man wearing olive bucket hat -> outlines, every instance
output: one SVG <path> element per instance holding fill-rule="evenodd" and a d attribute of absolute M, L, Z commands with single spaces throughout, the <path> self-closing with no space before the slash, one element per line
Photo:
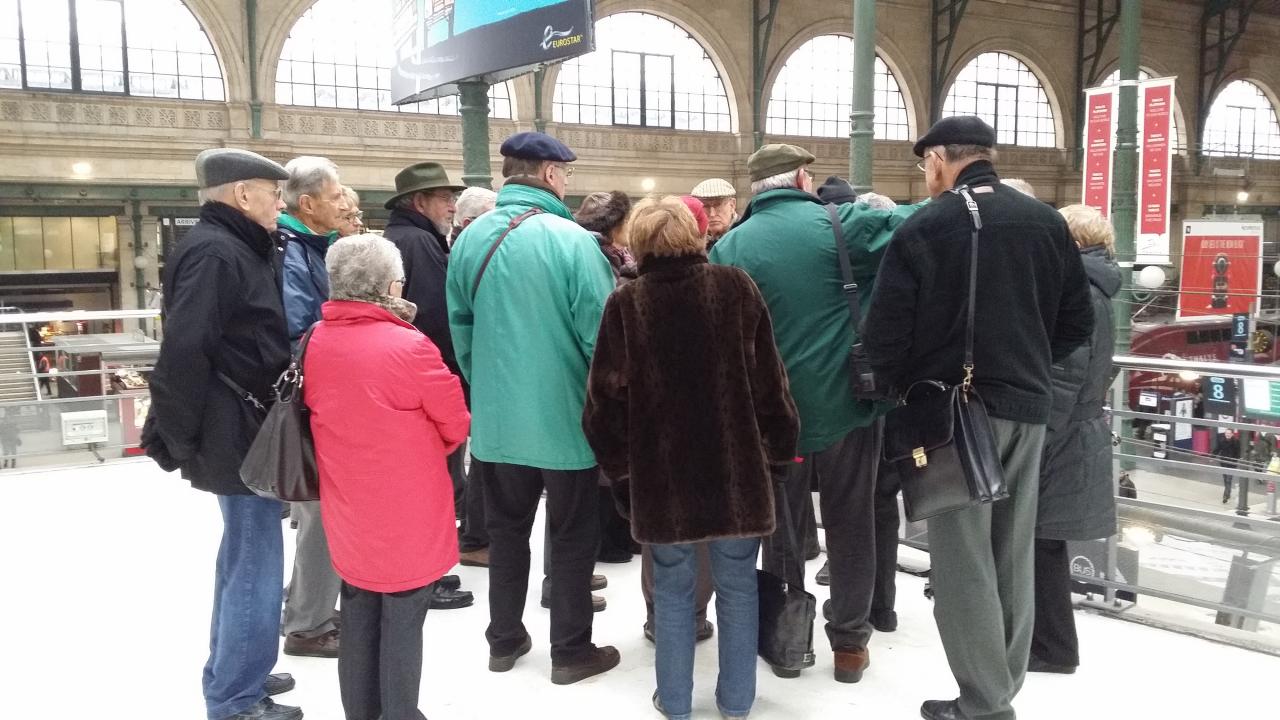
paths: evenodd
<path fill-rule="evenodd" d="M 449 253 L 448 237 L 456 209 L 456 195 L 465 187 L 453 183 L 442 165 L 436 162 L 420 162 L 404 168 L 395 177 L 396 194 L 384 204 L 391 213 L 383 236 L 399 249 L 403 262 L 405 278 L 403 298 L 417 305 L 418 311 L 413 322 L 439 349 L 447 367 L 461 379 L 448 324 L 445 296 L 445 279 Z M 474 482 L 465 482 L 464 460 L 466 447 L 466 442 L 448 457 L 448 467 L 457 500 L 462 500 L 464 492 L 476 496 L 459 515 L 467 525 L 483 527 L 482 499 Z M 475 601 L 472 592 L 460 590 L 456 576 L 446 576 L 446 582 L 436 584 L 429 608 L 437 610 L 469 607 Z M 463 547 L 463 564 L 475 564 L 468 559 L 478 553 L 488 554 L 484 546 L 479 550 Z M 472 519 L 467 511 L 476 506 L 481 506 L 478 517 Z M 464 392 L 468 390 L 466 382 L 462 380 Z"/>

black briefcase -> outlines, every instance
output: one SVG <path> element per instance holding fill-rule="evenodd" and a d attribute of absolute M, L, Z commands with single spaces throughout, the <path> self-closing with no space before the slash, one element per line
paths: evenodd
<path fill-rule="evenodd" d="M 892 465 L 901 482 L 906 514 L 909 520 L 918 521 L 970 506 L 997 501 L 1009 497 L 997 446 L 986 409 L 974 387 L 950 386 L 938 381 L 920 381 L 910 388 L 899 406 L 888 413 L 885 420 L 883 458 Z"/>

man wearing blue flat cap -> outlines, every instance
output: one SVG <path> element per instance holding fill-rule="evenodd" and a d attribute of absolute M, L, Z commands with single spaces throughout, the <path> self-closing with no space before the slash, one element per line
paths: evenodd
<path fill-rule="evenodd" d="M 980 118 L 969 116 L 942 119 L 913 147 L 933 201 L 898 227 L 881 263 L 865 323 L 865 347 L 878 375 L 900 390 L 926 378 L 960 385 L 967 369 L 991 420 L 1009 497 L 994 503 L 967 507 L 928 519 L 936 622 L 960 694 L 956 700 L 926 700 L 920 711 L 925 720 L 1015 720 L 1013 700 L 1025 680 L 1032 640 L 1035 537 L 1041 454 L 1055 390 L 1049 370 L 1091 337 L 1093 315 L 1087 281 L 1078 250 L 1061 215 L 1048 206 L 1002 183 L 994 167 L 996 132 Z M 966 365 L 966 309 L 973 286 L 972 361 Z"/>
<path fill-rule="evenodd" d="M 486 633 L 490 648 L 489 670 L 509 671 L 533 643 L 522 620 L 529 578 L 529 538 L 537 506 L 544 488 L 550 541 L 552 683 L 569 684 L 609 670 L 620 662 L 617 649 L 593 645 L 590 584 L 599 537 L 596 460 L 581 428 L 587 375 L 605 302 L 614 285 L 612 273 L 593 236 L 576 224 L 563 199 L 576 155 L 560 141 L 544 133 L 528 132 L 511 136 L 502 146 L 504 182 L 495 209 L 472 222 L 455 242 L 447 270 L 446 291 L 450 328 L 459 367 L 471 387 L 472 430 L 471 451 L 475 458 L 492 464 L 485 490 L 485 507 L 490 538 L 490 623 Z"/>

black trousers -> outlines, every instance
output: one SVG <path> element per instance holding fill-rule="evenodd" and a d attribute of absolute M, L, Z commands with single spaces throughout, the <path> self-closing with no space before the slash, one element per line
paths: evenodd
<path fill-rule="evenodd" d="M 815 473 L 825 533 L 831 581 L 832 619 L 825 628 L 833 650 L 865 648 L 873 630 L 869 618 L 876 577 L 874 501 L 880 446 L 881 424 L 877 422 L 870 426 L 856 429 L 827 449 L 804 456 L 804 462 L 789 464 L 785 472 L 775 477 L 778 529 L 764 542 L 763 565 L 766 570 L 804 588 L 803 536 L 798 528 L 785 527 L 785 514 L 780 503 L 787 503 L 793 523 L 801 523 L 812 479 Z"/>
<path fill-rule="evenodd" d="M 462 494 L 462 510 L 459 516 L 462 521 L 462 532 L 459 539 L 459 551 L 470 552 L 488 547 L 490 542 L 486 524 L 485 501 L 484 497 L 485 487 L 492 474 L 493 464 L 470 456 L 470 469 L 466 476 L 464 490 Z M 460 447 L 458 453 L 458 465 L 462 464 Z M 457 483 L 455 479 L 455 502 L 457 502 Z M 453 473 L 453 468 L 450 464 L 450 472 Z M 454 460 L 451 454 L 450 463 Z"/>
<path fill-rule="evenodd" d="M 1050 664 L 1075 667 L 1079 665 L 1079 648 L 1072 601 L 1069 559 L 1066 541 L 1057 540 L 1035 539 L 1035 606 L 1034 625 L 1031 649 L 1032 656 Z"/>
<path fill-rule="evenodd" d="M 344 582 L 341 589 L 341 610 L 342 632 L 338 663 L 341 700 L 347 720 L 426 720 L 418 705 L 423 659 L 423 625 L 434 585 L 396 593 L 378 593 L 354 587 Z"/>
<path fill-rule="evenodd" d="M 495 462 L 485 490 L 486 520 L 490 538 L 490 623 L 486 632 L 492 655 L 509 655 L 523 642 L 528 633 L 522 619 L 528 588 L 530 565 L 529 539 L 542 491 L 547 490 L 546 513 L 550 539 L 549 552 L 551 587 L 551 657 L 554 665 L 574 664 L 592 652 L 592 611 L 590 583 L 599 542 L 598 469 L 558 471 Z"/>
<path fill-rule="evenodd" d="M 611 486 L 601 484 L 598 488 L 598 508 L 600 520 L 601 538 L 598 556 L 613 555 L 632 555 L 632 539 L 630 523 L 627 519 L 622 517 L 617 508 Z"/>
<path fill-rule="evenodd" d="M 880 462 L 877 476 L 874 503 L 875 542 L 876 554 L 876 571 L 871 610 L 872 614 L 882 617 L 895 612 L 896 586 L 900 517 L 897 497 L 901 489 L 898 475 L 890 463 Z"/>

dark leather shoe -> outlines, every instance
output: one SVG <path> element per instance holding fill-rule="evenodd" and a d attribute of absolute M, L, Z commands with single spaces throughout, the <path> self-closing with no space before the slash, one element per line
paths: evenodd
<path fill-rule="evenodd" d="M 443 589 L 438 586 L 431 595 L 429 608 L 433 610 L 447 610 L 464 608 L 470 606 L 474 603 L 474 596 L 472 592 L 468 591 Z"/>
<path fill-rule="evenodd" d="M 826 599 L 823 603 L 822 610 L 823 616 L 826 621 L 830 622 L 833 617 L 833 608 L 831 599 Z"/>
<path fill-rule="evenodd" d="M 264 690 L 268 696 L 272 696 L 285 693 L 295 688 L 296 682 L 290 673 L 277 673 L 275 674 L 269 674 L 264 684 Z"/>
<path fill-rule="evenodd" d="M 527 635 L 524 640 L 511 654 L 499 656 L 491 653 L 488 667 L 491 672 L 506 672 L 512 669 L 519 658 L 524 655 L 530 652 L 532 646 L 531 637 Z"/>
<path fill-rule="evenodd" d="M 1062 674 L 1074 674 L 1077 666 L 1073 665 L 1064 665 L 1051 663 L 1041 660 L 1033 655 L 1029 658 L 1028 668 L 1028 672 Z"/>
<path fill-rule="evenodd" d="M 457 575 L 444 575 L 436 583 L 437 588 L 448 590 L 458 590 L 460 587 L 460 577 Z"/>
<path fill-rule="evenodd" d="M 865 670 L 870 665 L 869 654 L 867 648 L 853 648 L 834 651 L 834 677 L 837 682 L 848 683 L 856 683 L 860 681 Z"/>
<path fill-rule="evenodd" d="M 335 658 L 339 657 L 340 635 L 339 630 L 333 630 L 317 636 L 308 638 L 293 634 L 286 637 L 283 650 L 284 654 L 294 656 L 329 658 Z"/>
<path fill-rule="evenodd" d="M 603 673 L 616 667 L 620 661 L 620 653 L 612 646 L 595 647 L 590 656 L 576 663 L 559 665 L 553 663 L 552 678 L 553 684 L 562 685 L 571 684 Z"/>
<path fill-rule="evenodd" d="M 590 589 L 592 591 L 599 591 L 605 589 L 608 585 L 607 577 L 603 575 L 593 574 L 591 578 Z"/>
<path fill-rule="evenodd" d="M 696 628 L 695 642 L 702 642 L 711 638 L 714 634 L 714 625 L 708 620 L 703 620 L 700 626 Z M 651 619 L 644 624 L 643 629 L 644 637 L 650 642 L 656 642 L 654 627 Z"/>
<path fill-rule="evenodd" d="M 815 577 L 815 581 L 818 585 L 825 586 L 830 586 L 831 582 L 831 578 L 829 565 L 829 561 L 824 563 L 823 567 L 818 571 Z"/>
<path fill-rule="evenodd" d="M 302 708 L 277 704 L 269 698 L 264 698 L 255 705 L 240 713 L 231 716 L 226 720 L 301 720 L 303 716 Z"/>
<path fill-rule="evenodd" d="M 601 596 L 592 594 L 592 611 L 596 613 L 604 611 L 607 607 L 607 600 Z M 551 600 L 549 594 L 544 594 L 541 598 L 540 604 L 543 609 L 550 609 Z"/>
<path fill-rule="evenodd" d="M 890 633 L 896 631 L 898 624 L 898 619 L 895 611 L 891 610 L 873 610 L 870 615 L 869 619 L 871 624 L 877 631 L 884 633 Z"/>
<path fill-rule="evenodd" d="M 921 709 L 921 715 L 924 720 L 967 720 L 967 718 L 960 709 L 957 701 L 953 700 L 947 701 L 933 700 L 923 702 Z"/>
<path fill-rule="evenodd" d="M 490 562 L 489 557 L 489 547 L 476 550 L 460 553 L 459 562 L 462 566 L 473 567 L 488 567 Z"/>

